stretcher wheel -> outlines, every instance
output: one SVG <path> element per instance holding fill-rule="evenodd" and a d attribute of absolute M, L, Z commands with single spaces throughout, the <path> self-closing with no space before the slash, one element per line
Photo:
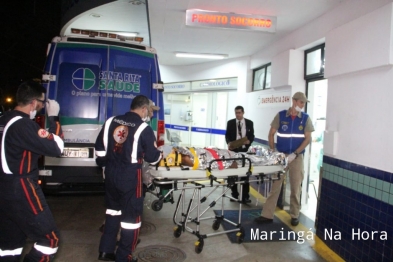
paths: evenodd
<path fill-rule="evenodd" d="M 214 220 L 213 225 L 212 226 L 213 230 L 218 230 L 220 227 L 220 221 L 218 220 Z"/>
<path fill-rule="evenodd" d="M 156 211 L 160 211 L 162 209 L 163 205 L 162 201 L 158 200 L 154 200 L 151 205 L 152 210 Z"/>
<path fill-rule="evenodd" d="M 238 244 L 240 244 L 244 241 L 245 233 L 244 229 L 245 228 L 241 227 L 239 232 L 236 233 L 237 241 Z"/>
<path fill-rule="evenodd" d="M 182 228 L 180 227 L 175 227 L 174 230 L 174 236 L 175 238 L 179 238 L 180 237 L 182 232 Z"/>
<path fill-rule="evenodd" d="M 203 239 L 201 239 L 195 242 L 195 252 L 198 254 L 202 252 L 204 244 Z"/>

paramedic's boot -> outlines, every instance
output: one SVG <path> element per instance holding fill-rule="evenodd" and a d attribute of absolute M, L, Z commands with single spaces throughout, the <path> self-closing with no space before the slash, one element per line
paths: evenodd
<path fill-rule="evenodd" d="M 293 226 L 297 226 L 299 223 L 299 219 L 297 218 L 291 218 L 291 225 Z"/>
<path fill-rule="evenodd" d="M 132 255 L 129 255 L 129 260 L 128 261 L 132 262 L 136 262 L 139 260 L 137 258 Z"/>
<path fill-rule="evenodd" d="M 115 255 L 114 253 L 110 253 L 100 252 L 98 258 L 98 260 L 105 261 L 115 261 Z"/>

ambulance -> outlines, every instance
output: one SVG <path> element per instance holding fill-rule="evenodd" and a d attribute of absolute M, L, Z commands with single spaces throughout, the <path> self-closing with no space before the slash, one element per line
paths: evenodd
<path fill-rule="evenodd" d="M 72 35 L 67 37 L 55 37 L 49 45 L 42 79 L 42 83 L 46 90 L 46 98 L 56 100 L 60 106 L 60 121 L 64 135 L 65 148 L 61 157 L 42 157 L 40 165 L 39 178 L 44 192 L 51 193 L 103 192 L 103 182 L 102 169 L 96 165 L 94 144 L 98 134 L 106 119 L 112 116 L 123 114 L 130 110 L 130 105 L 134 97 L 138 95 L 144 95 L 151 99 L 161 110 L 155 112 L 150 124 L 157 136 L 157 146 L 164 144 L 164 135 L 165 129 L 163 107 L 163 88 L 155 49 L 140 43 L 143 39 L 136 37 L 126 37 L 105 32 L 72 29 Z M 42 127 L 49 127 L 44 113 L 35 118 Z"/>

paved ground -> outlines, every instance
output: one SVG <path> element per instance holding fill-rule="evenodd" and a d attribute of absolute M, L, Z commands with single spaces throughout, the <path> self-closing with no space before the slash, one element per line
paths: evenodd
<path fill-rule="evenodd" d="M 140 261 L 166 262 L 187 261 L 242 261 L 246 262 L 255 261 L 324 261 L 312 248 L 309 243 L 299 244 L 295 241 L 265 242 L 256 242 L 237 244 L 232 244 L 225 234 L 209 237 L 205 240 L 203 250 L 200 254 L 196 253 L 194 244 L 197 240 L 196 236 L 187 232 L 183 233 L 178 239 L 174 237 L 174 230 L 173 216 L 176 204 L 165 203 L 161 211 L 152 211 L 148 202 L 157 199 L 153 195 L 147 194 L 140 237 L 141 241 L 136 251 Z M 86 196 L 48 196 L 47 199 L 61 233 L 61 243 L 55 261 L 60 262 L 82 262 L 97 261 L 99 240 L 101 234 L 98 230 L 104 219 L 104 197 L 100 195 L 88 195 Z M 201 233 L 212 233 L 212 220 L 204 220 L 201 224 Z M 225 205 L 227 209 L 238 209 L 238 204 L 225 199 Z M 254 198 L 251 206 L 243 206 L 243 208 L 256 208 Z M 205 216 L 213 216 L 212 208 L 206 212 Z M 216 191 L 208 198 L 212 201 L 217 195 Z M 218 210 L 221 206 L 220 201 L 214 208 Z M 178 190 L 175 194 L 176 200 L 179 193 Z M 191 195 L 191 190 L 188 191 L 187 196 Z"/>

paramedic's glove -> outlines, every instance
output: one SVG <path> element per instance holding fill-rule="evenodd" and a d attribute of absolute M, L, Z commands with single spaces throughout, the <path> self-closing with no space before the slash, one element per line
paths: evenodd
<path fill-rule="evenodd" d="M 288 164 L 292 162 L 293 160 L 297 158 L 297 154 L 293 153 L 292 153 L 288 155 Z"/>
<path fill-rule="evenodd" d="M 58 116 L 60 109 L 60 107 L 58 103 L 54 100 L 47 99 L 49 100 L 46 103 L 46 109 L 48 117 L 54 116 Z"/>

